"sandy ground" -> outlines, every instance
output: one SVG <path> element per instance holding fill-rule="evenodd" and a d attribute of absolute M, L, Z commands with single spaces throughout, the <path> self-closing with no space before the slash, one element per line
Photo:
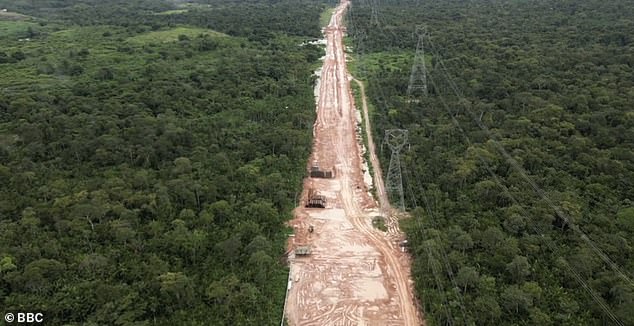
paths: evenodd
<path fill-rule="evenodd" d="M 295 256 L 292 250 L 289 260 L 291 270 L 288 296 L 286 304 L 286 315 L 290 325 L 423 325 L 422 320 L 417 311 L 409 272 L 410 268 L 409 257 L 400 251 L 398 244 L 403 237 L 387 200 L 373 143 L 369 144 L 370 155 L 377 177 L 374 181 L 381 206 L 368 194 L 368 184 L 364 179 L 362 151 L 359 136 L 356 132 L 358 119 L 350 87 L 351 78 L 347 73 L 343 41 L 345 29 L 341 24 L 343 15 L 349 4 L 349 0 L 342 0 L 324 31 L 327 42 L 326 51 L 318 88 L 317 119 L 314 126 L 314 148 L 307 166 L 318 165 L 323 169 L 333 169 L 336 176 L 332 179 L 305 179 L 301 203 L 305 203 L 310 189 L 326 197 L 327 205 L 326 209 L 298 207 L 295 211 L 295 219 L 290 222 L 296 234 L 289 241 L 290 250 L 300 246 L 310 246 L 312 253 L 307 256 Z M 389 232 L 381 232 L 371 225 L 372 217 L 387 213 Z M 313 226 L 314 232 L 308 232 L 309 226 Z"/>

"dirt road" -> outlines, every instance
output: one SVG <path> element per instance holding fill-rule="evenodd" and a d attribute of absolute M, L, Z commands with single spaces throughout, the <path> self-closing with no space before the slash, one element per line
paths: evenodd
<path fill-rule="evenodd" d="M 363 118 L 364 122 L 364 127 L 368 141 L 368 147 L 370 162 L 376 172 L 373 177 L 380 208 L 382 213 L 387 219 L 388 233 L 401 238 L 402 234 L 398 226 L 397 212 L 393 210 L 390 204 L 388 194 L 385 188 L 379 159 L 376 153 L 376 147 L 372 133 L 372 131 L 367 102 L 367 98 L 365 94 L 365 87 L 363 83 L 357 79 L 353 79 L 359 87 L 361 93 Z"/>
<path fill-rule="evenodd" d="M 314 147 L 308 166 L 318 165 L 321 169 L 334 171 L 336 177 L 329 179 L 306 178 L 301 203 L 306 203 L 310 192 L 317 192 L 326 199 L 326 208 L 305 208 L 303 204 L 295 210 L 295 219 L 290 222 L 296 234 L 289 242 L 290 249 L 309 246 L 312 252 L 304 257 L 292 254 L 289 260 L 291 267 L 288 297 L 286 304 L 286 315 L 290 325 L 423 325 L 415 306 L 409 272 L 409 257 L 398 249 L 399 232 L 397 223 L 391 223 L 390 231 L 386 233 L 373 228 L 370 220 L 381 213 L 377 203 L 370 195 L 364 180 L 363 162 L 360 138 L 357 132 L 360 121 L 355 108 L 346 66 L 343 38 L 345 28 L 342 24 L 342 18 L 349 4 L 349 0 L 342 0 L 324 31 L 327 43 L 318 92 L 317 117 L 314 127 Z M 375 154 L 371 154 L 377 176 L 381 174 Z M 386 193 L 379 177 L 378 194 Z M 389 208 L 386 195 L 379 201 Z M 375 150 L 371 143 L 369 150 Z"/>

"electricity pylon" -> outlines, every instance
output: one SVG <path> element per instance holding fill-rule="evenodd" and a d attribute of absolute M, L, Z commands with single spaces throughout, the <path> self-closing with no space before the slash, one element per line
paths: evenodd
<path fill-rule="evenodd" d="M 379 20 L 378 15 L 379 17 L 378 6 L 378 0 L 370 0 L 371 8 L 371 24 L 375 26 L 379 26 Z"/>
<path fill-rule="evenodd" d="M 387 143 L 391 151 L 391 157 L 387 175 L 387 182 L 386 189 L 390 195 L 396 195 L 400 201 L 399 206 L 401 210 L 405 210 L 404 196 L 400 157 L 400 152 L 404 146 L 408 144 L 408 130 L 404 129 L 390 129 L 385 131 L 384 143 Z"/>
<path fill-rule="evenodd" d="M 426 36 L 426 27 L 422 26 L 416 26 L 416 34 L 418 37 L 416 52 L 413 63 L 407 92 L 408 97 L 410 101 L 420 93 L 424 96 L 427 96 L 428 91 L 427 84 L 427 71 L 425 62 L 424 39 Z"/>

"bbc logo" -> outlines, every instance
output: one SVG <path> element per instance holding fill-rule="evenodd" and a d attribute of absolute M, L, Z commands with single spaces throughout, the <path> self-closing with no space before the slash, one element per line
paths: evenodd
<path fill-rule="evenodd" d="M 36 313 L 26 312 L 28 313 L 21 312 L 16 313 L 9 313 L 5 314 L 4 318 L 7 323 L 14 323 L 12 322 L 21 323 L 42 323 L 44 320 L 44 315 L 41 313 Z"/>

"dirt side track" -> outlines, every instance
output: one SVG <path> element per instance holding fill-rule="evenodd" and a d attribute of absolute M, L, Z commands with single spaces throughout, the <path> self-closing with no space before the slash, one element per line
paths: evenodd
<path fill-rule="evenodd" d="M 388 234 L 377 230 L 371 224 L 372 218 L 384 211 L 391 211 L 385 197 L 381 179 L 378 189 L 384 206 L 382 210 L 369 193 L 363 177 L 363 160 L 356 132 L 358 122 L 346 66 L 343 39 L 345 29 L 342 23 L 343 16 L 349 4 L 349 0 L 341 0 L 324 32 L 327 41 L 326 54 L 322 70 L 317 107 L 317 119 L 314 126 L 314 148 L 308 165 L 317 164 L 321 167 L 334 169 L 335 177 L 331 179 L 305 179 L 301 205 L 295 211 L 295 219 L 290 222 L 296 233 L 289 243 L 290 250 L 303 246 L 310 246 L 312 252 L 306 256 L 295 256 L 292 251 L 289 260 L 291 269 L 288 296 L 286 304 L 286 315 L 290 325 L 423 325 L 416 309 L 409 272 L 410 268 L 409 257 L 399 250 L 398 242 L 401 236 L 397 223 L 390 217 Z M 305 208 L 304 204 L 311 189 L 326 197 L 326 208 Z M 375 169 L 376 175 L 381 173 L 377 163 Z M 309 226 L 313 226 L 313 232 L 309 232 Z M 372 143 L 369 150 L 375 150 Z"/>

